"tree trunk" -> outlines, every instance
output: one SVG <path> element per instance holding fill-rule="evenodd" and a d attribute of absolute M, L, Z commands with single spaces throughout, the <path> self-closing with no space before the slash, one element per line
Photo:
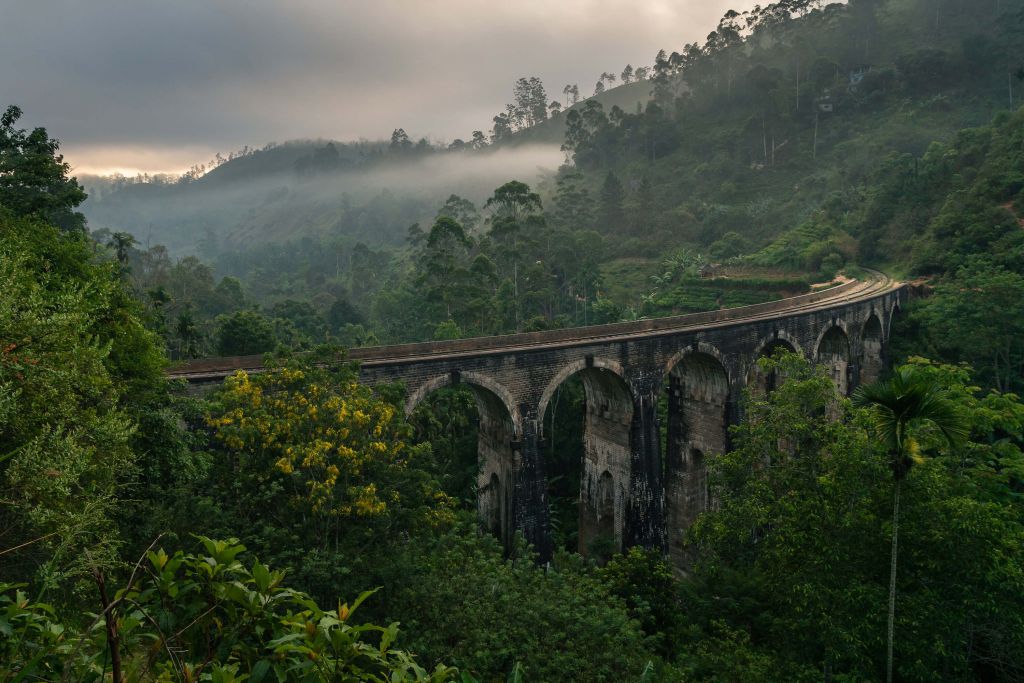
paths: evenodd
<path fill-rule="evenodd" d="M 818 136 L 819 112 L 816 111 L 815 116 L 814 133 L 814 137 L 812 155 L 812 159 L 816 160 L 816 155 Z M 815 104 L 816 107 L 820 105 Z"/>
<path fill-rule="evenodd" d="M 898 542 L 899 509 L 901 480 L 896 477 L 894 489 L 893 519 L 890 576 L 890 583 L 887 630 L 887 652 L 886 679 L 887 683 L 892 683 L 893 677 L 893 659 L 894 625 L 896 589 Z"/>
<path fill-rule="evenodd" d="M 107 593 L 104 574 L 99 569 L 93 569 L 93 577 L 98 587 L 105 625 L 107 643 L 110 651 L 111 663 L 112 683 L 122 683 L 123 679 L 121 662 L 119 636 L 117 625 L 116 607 L 112 607 Z"/>

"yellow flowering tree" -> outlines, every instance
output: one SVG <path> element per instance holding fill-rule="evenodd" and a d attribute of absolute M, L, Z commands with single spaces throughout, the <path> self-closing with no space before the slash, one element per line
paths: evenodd
<path fill-rule="evenodd" d="M 298 523 L 327 543 L 349 529 L 383 522 L 392 526 L 401 515 L 403 529 L 411 524 L 444 522 L 451 514 L 452 504 L 416 461 L 429 457 L 429 447 L 411 444 L 411 432 L 398 405 L 358 382 L 354 367 L 335 356 L 328 362 L 289 360 L 255 375 L 240 371 L 227 380 L 206 420 L 225 458 L 229 475 L 246 486 L 236 488 L 259 510 L 250 510 L 252 519 L 273 515 L 277 524 L 287 510 L 300 516 Z"/>

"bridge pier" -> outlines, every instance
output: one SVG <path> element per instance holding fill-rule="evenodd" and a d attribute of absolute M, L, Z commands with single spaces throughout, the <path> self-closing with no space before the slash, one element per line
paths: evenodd
<path fill-rule="evenodd" d="M 664 500 L 662 478 L 661 442 L 658 415 L 660 385 L 642 386 L 635 389 L 634 409 L 630 427 L 631 459 L 631 476 L 624 539 L 624 547 L 638 546 L 650 549 L 664 550 L 665 538 L 663 519 Z"/>
<path fill-rule="evenodd" d="M 711 503 L 707 472 L 708 458 L 728 450 L 728 427 L 735 404 L 731 399 L 732 385 L 721 355 L 714 347 L 699 345 L 685 353 L 673 366 L 668 375 L 667 445 L 665 476 L 667 550 L 675 565 L 681 568 L 691 565 L 694 558 L 684 544 L 686 533 L 700 514 L 709 508 Z"/>
<path fill-rule="evenodd" d="M 548 562 L 554 553 L 550 530 L 550 514 L 547 496 L 547 481 L 541 449 L 536 408 L 528 404 L 521 404 L 520 411 L 523 416 L 522 438 L 517 445 L 512 508 L 513 526 L 508 537 L 504 539 L 507 549 L 511 543 L 513 534 L 517 531 L 522 533 L 526 541 L 533 546 L 541 562 Z"/>
<path fill-rule="evenodd" d="M 632 452 L 633 437 L 632 428 L 636 413 L 630 388 L 619 373 L 608 367 L 594 365 L 594 360 L 590 359 L 579 373 L 583 383 L 586 400 L 583 442 L 583 456 L 579 505 L 578 532 L 578 549 L 581 554 L 607 555 L 620 551 L 628 541 L 627 522 L 632 494 L 634 470 Z"/>

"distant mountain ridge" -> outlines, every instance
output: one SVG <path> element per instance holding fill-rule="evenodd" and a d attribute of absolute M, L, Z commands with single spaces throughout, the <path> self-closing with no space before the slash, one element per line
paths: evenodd
<path fill-rule="evenodd" d="M 425 146 L 423 141 L 397 147 L 389 140 L 348 142 L 324 139 L 291 141 L 266 146 L 227 160 L 199 176 L 181 181 L 158 177 L 147 182 L 97 177 L 81 178 L 91 196 L 82 207 L 92 229 L 132 233 L 141 244 L 164 244 L 174 253 L 213 256 L 220 251 L 331 231 L 375 246 L 400 244 L 410 223 L 431 219 L 438 206 L 453 192 L 482 201 L 494 187 L 510 179 L 538 180 L 538 165 L 530 162 L 531 152 L 522 153 L 522 148 L 545 147 L 542 165 L 547 172 L 554 172 L 562 160 L 558 149 L 564 139 L 566 112 L 580 108 L 589 98 L 534 126 L 520 130 L 485 149 L 448 152 L 442 147 Z M 644 81 L 621 85 L 592 97 L 608 110 L 616 106 L 632 112 L 650 100 L 651 83 Z M 467 173 L 456 173 L 451 187 L 442 187 L 421 176 L 431 188 L 415 188 L 403 180 L 403 168 L 413 176 L 430 159 L 445 167 L 444 177 L 452 178 L 452 170 L 465 164 Z M 488 163 L 503 153 L 513 154 L 510 165 Z M 395 184 L 365 182 L 379 175 Z M 385 197 L 396 206 L 387 209 L 380 200 Z"/>

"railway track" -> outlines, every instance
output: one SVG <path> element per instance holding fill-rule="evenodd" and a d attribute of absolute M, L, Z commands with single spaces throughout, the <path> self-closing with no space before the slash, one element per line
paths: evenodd
<path fill-rule="evenodd" d="M 862 302 L 885 295 L 904 285 L 879 272 L 868 271 L 872 277 L 777 301 L 709 312 L 585 327 L 438 342 L 415 343 L 350 349 L 348 358 L 368 367 L 382 366 L 564 348 L 593 344 L 636 341 L 660 336 L 707 329 L 717 329 L 826 310 Z M 221 379 L 239 370 L 258 372 L 263 369 L 263 357 L 259 355 L 201 359 L 174 366 L 166 374 L 171 378 L 195 382 L 209 382 Z"/>

